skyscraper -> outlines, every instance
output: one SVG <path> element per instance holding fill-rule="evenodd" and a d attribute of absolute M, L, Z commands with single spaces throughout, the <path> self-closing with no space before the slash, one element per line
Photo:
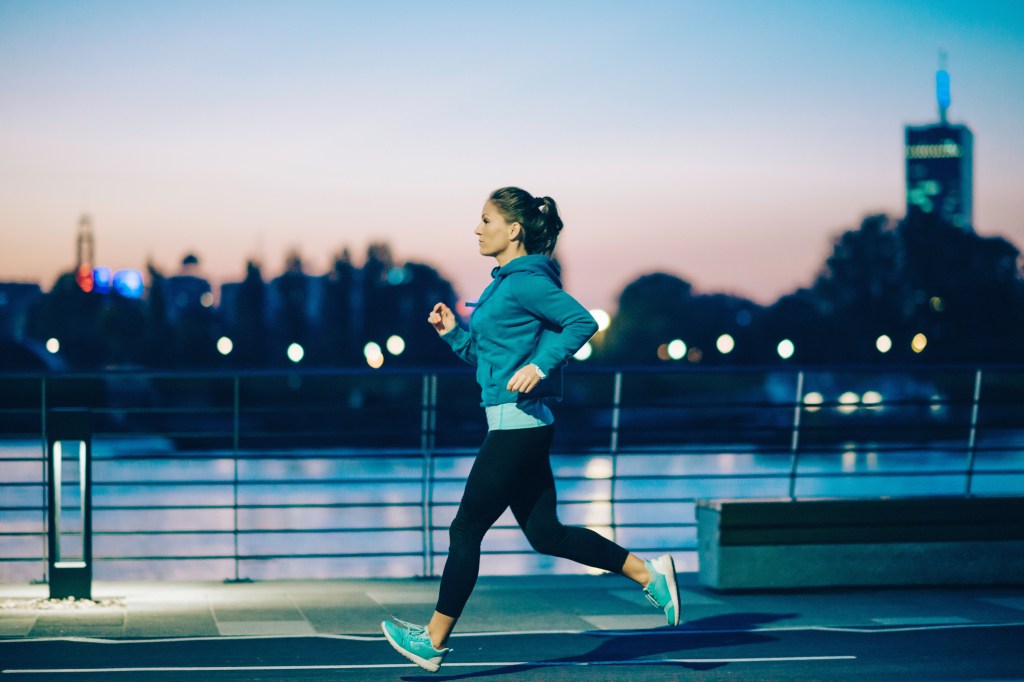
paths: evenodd
<path fill-rule="evenodd" d="M 935 214 L 959 228 L 969 231 L 973 229 L 973 134 L 966 125 L 948 123 L 947 112 L 950 102 L 950 76 L 942 65 L 936 75 L 936 91 L 940 122 L 927 125 L 905 127 L 906 187 L 907 212 L 918 211 Z"/>

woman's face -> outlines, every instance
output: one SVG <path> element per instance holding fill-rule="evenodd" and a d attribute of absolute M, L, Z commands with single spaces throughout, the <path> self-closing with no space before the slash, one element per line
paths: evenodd
<path fill-rule="evenodd" d="M 513 241 L 513 238 L 518 236 L 520 229 L 518 223 L 508 224 L 493 202 L 487 201 L 483 207 L 481 221 L 474 232 L 478 237 L 481 255 L 499 258 L 500 261 L 503 255 L 512 255 L 518 250 L 519 240 Z"/>

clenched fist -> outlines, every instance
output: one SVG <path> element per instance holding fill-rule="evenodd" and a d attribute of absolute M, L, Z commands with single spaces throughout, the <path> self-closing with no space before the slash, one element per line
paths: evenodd
<path fill-rule="evenodd" d="M 428 323 L 432 325 L 440 336 L 454 329 L 456 323 L 454 315 L 450 308 L 443 303 L 438 302 L 428 316 Z"/>

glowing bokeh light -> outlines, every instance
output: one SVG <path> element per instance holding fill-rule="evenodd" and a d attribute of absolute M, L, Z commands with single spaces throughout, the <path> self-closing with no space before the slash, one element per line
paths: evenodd
<path fill-rule="evenodd" d="M 401 355 L 404 351 L 406 347 L 404 339 L 397 335 L 391 335 L 386 342 L 386 347 L 389 353 L 395 356 Z"/>
<path fill-rule="evenodd" d="M 593 352 L 593 348 L 591 344 L 587 342 L 574 354 L 574 358 L 580 361 L 584 361 L 590 358 Z"/>
<path fill-rule="evenodd" d="M 723 334 L 716 340 L 716 346 L 719 352 L 723 354 L 729 354 L 735 347 L 735 340 L 728 334 Z"/>
<path fill-rule="evenodd" d="M 605 311 L 601 309 L 595 309 L 589 311 L 594 318 L 598 325 L 598 331 L 604 331 L 610 326 L 610 315 Z"/>
<path fill-rule="evenodd" d="M 300 362 L 304 356 L 304 349 L 299 343 L 291 343 L 287 350 L 287 357 L 294 363 Z"/>
<path fill-rule="evenodd" d="M 823 395 L 819 392 L 809 392 L 804 396 L 803 401 L 806 411 L 811 412 L 816 412 L 820 410 L 820 407 L 824 401 Z"/>
<path fill-rule="evenodd" d="M 927 344 L 927 337 L 923 333 L 919 333 L 914 336 L 912 340 L 911 345 L 912 350 L 916 353 L 921 353 L 925 348 Z"/>
<path fill-rule="evenodd" d="M 667 356 L 673 360 L 680 360 L 687 355 L 687 347 L 684 341 L 680 339 L 675 339 L 667 344 Z"/>
<path fill-rule="evenodd" d="M 105 266 L 101 266 L 93 269 L 94 290 L 98 293 L 108 293 L 111 289 L 113 281 L 113 274 L 110 268 Z"/>
<path fill-rule="evenodd" d="M 777 345 L 777 352 L 781 359 L 788 359 L 794 355 L 795 347 L 792 341 L 788 339 L 784 339 Z"/>
<path fill-rule="evenodd" d="M 860 396 L 853 392 L 845 392 L 839 396 L 839 401 L 840 405 L 838 409 L 839 412 L 845 414 L 849 414 L 857 410 L 857 405 L 860 401 Z"/>
<path fill-rule="evenodd" d="M 216 345 L 217 349 L 221 354 L 226 356 L 232 352 L 233 348 L 233 343 L 231 339 L 227 337 L 222 336 L 218 340 Z"/>
<path fill-rule="evenodd" d="M 891 338 L 887 335 L 882 335 L 877 338 L 876 343 L 876 347 L 879 352 L 884 354 L 890 351 L 892 347 L 892 342 Z"/>
<path fill-rule="evenodd" d="M 58 339 L 54 338 L 49 338 L 46 343 L 46 350 L 52 354 L 55 354 L 59 352 L 60 348 L 60 344 Z"/>
<path fill-rule="evenodd" d="M 138 270 L 130 269 L 123 269 L 114 273 L 113 278 L 112 285 L 114 292 L 123 297 L 134 299 L 141 299 L 144 292 L 144 283 L 142 274 Z"/>
<path fill-rule="evenodd" d="M 612 461 L 607 458 L 594 458 L 588 462 L 585 468 L 584 476 L 589 479 L 608 479 L 612 477 L 613 470 Z"/>

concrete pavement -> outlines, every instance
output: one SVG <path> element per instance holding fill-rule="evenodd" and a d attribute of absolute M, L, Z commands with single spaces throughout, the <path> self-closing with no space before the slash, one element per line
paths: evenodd
<path fill-rule="evenodd" d="M 671 630 L 634 585 L 619 576 L 482 577 L 451 642 L 455 650 L 441 671 L 462 677 L 516 674 L 531 679 L 573 679 L 564 667 L 591 666 L 593 679 L 621 679 L 625 668 L 630 679 L 673 679 L 665 664 L 753 679 L 761 675 L 868 678 L 884 669 L 891 657 L 910 656 L 910 662 L 901 662 L 904 679 L 967 679 L 965 671 L 975 670 L 984 679 L 1024 679 L 1024 654 L 1019 646 L 1000 646 L 1000 641 L 1024 641 L 1024 587 L 831 590 L 721 594 L 698 587 L 695 574 L 680 574 L 685 625 Z M 344 672 L 348 679 L 393 679 L 396 673 L 417 674 L 383 642 L 378 623 L 388 616 L 424 623 L 432 611 L 438 585 L 437 580 L 336 580 L 245 583 L 94 583 L 94 603 L 48 602 L 46 585 L 0 585 L 0 671 L 7 676 L 31 669 L 62 679 L 91 670 L 131 677 L 163 660 L 162 669 L 147 672 L 186 679 L 294 679 L 311 679 L 330 670 L 332 679 Z M 989 645 L 984 667 L 957 668 L 969 643 L 971 652 Z M 129 647 L 100 646 L 116 641 Z"/>

